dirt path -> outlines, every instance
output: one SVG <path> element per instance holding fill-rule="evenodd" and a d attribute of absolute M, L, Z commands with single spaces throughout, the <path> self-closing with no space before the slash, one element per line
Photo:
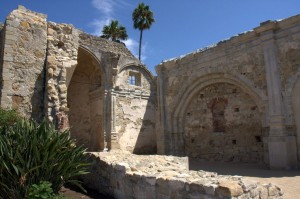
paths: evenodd
<path fill-rule="evenodd" d="M 206 162 L 195 159 L 190 159 L 190 166 L 189 164 L 191 170 L 203 170 L 212 172 L 216 172 L 220 175 L 236 175 L 243 176 L 251 180 L 258 181 L 262 183 L 272 183 L 278 185 L 284 192 L 284 199 L 300 199 L 300 170 L 279 171 L 267 169 L 264 165 L 254 164 L 236 163 L 210 162 Z"/>

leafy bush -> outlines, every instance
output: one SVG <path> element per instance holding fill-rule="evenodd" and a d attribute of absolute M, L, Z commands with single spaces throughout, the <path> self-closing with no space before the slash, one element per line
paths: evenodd
<path fill-rule="evenodd" d="M 50 182 L 46 181 L 42 181 L 38 184 L 34 184 L 30 187 L 29 192 L 29 193 L 26 198 L 29 199 L 65 199 L 67 198 L 61 195 L 55 195 L 52 189 L 52 185 Z"/>
<path fill-rule="evenodd" d="M 87 170 L 86 156 L 84 156 L 85 149 L 82 146 L 78 147 L 75 144 L 74 140 L 70 139 L 70 135 L 69 131 L 59 132 L 51 125 L 46 122 L 43 122 L 39 125 L 33 121 L 21 120 L 10 126 L 1 127 L 0 136 L 0 198 L 14 198 L 12 199 L 24 198 L 33 184 L 38 184 L 42 181 L 49 181 L 52 185 L 53 192 L 57 194 L 64 183 L 69 182 L 81 187 L 79 181 L 73 179 L 74 176 L 85 174 Z"/>
<path fill-rule="evenodd" d="M 0 109 L 0 127 L 7 125 L 11 125 L 15 123 L 16 122 L 21 119 L 21 118 L 17 112 L 17 111 L 13 109 L 14 110 L 8 110 L 1 108 Z"/>

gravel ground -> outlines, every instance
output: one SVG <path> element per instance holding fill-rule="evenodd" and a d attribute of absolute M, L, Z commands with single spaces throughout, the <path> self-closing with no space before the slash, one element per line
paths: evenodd
<path fill-rule="evenodd" d="M 284 171 L 276 170 L 269 170 L 266 166 L 258 164 L 235 163 L 221 162 L 208 162 L 202 161 L 195 159 L 190 159 L 189 165 L 191 170 L 203 170 L 207 171 L 216 172 L 220 175 L 235 175 L 244 176 L 244 177 L 254 181 L 258 181 L 262 183 L 270 183 L 278 185 L 282 189 L 284 193 L 284 199 L 296 199 L 300 198 L 300 170 L 282 170 Z"/>

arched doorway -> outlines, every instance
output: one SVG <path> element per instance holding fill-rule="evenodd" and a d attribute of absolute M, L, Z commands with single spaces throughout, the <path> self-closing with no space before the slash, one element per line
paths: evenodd
<path fill-rule="evenodd" d="M 94 58 L 94 56 L 84 48 L 79 48 L 78 53 L 78 63 L 69 82 L 68 91 L 69 120 L 71 131 L 71 136 L 76 139 L 79 145 L 83 144 L 86 147 L 91 151 L 98 151 L 103 149 L 104 147 L 103 106 L 103 95 L 104 91 L 103 86 L 103 74 L 100 68 L 98 60 Z"/>
<path fill-rule="evenodd" d="M 185 153 L 190 157 L 203 159 L 213 161 L 225 161 L 248 162 L 263 162 L 263 142 L 261 114 L 257 105 L 249 94 L 236 85 L 228 83 L 216 83 L 207 86 L 198 91 L 190 100 L 186 109 L 184 117 L 184 134 L 183 134 Z"/>
<path fill-rule="evenodd" d="M 295 121 L 296 130 L 297 148 L 298 154 L 297 152 L 298 161 L 300 161 L 300 79 L 299 77 L 294 87 L 293 91 L 292 102 L 294 115 Z"/>

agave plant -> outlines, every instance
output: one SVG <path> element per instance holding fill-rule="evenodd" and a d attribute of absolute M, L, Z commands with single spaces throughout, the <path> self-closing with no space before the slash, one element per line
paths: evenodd
<path fill-rule="evenodd" d="M 88 165 L 84 154 L 85 150 L 83 147 L 75 145 L 75 141 L 70 138 L 70 134 L 68 130 L 61 132 L 55 130 L 54 126 L 44 121 L 39 126 L 35 121 L 21 120 L 10 126 L 3 126 L 0 131 L 0 198 L 8 199 L 9 198 L 18 199 L 24 198 L 33 184 L 38 184 L 42 181 L 47 181 L 51 183 L 53 191 L 57 193 L 63 185 L 64 183 L 69 182 L 81 187 L 79 181 L 73 179 L 74 176 L 86 174 Z"/>

